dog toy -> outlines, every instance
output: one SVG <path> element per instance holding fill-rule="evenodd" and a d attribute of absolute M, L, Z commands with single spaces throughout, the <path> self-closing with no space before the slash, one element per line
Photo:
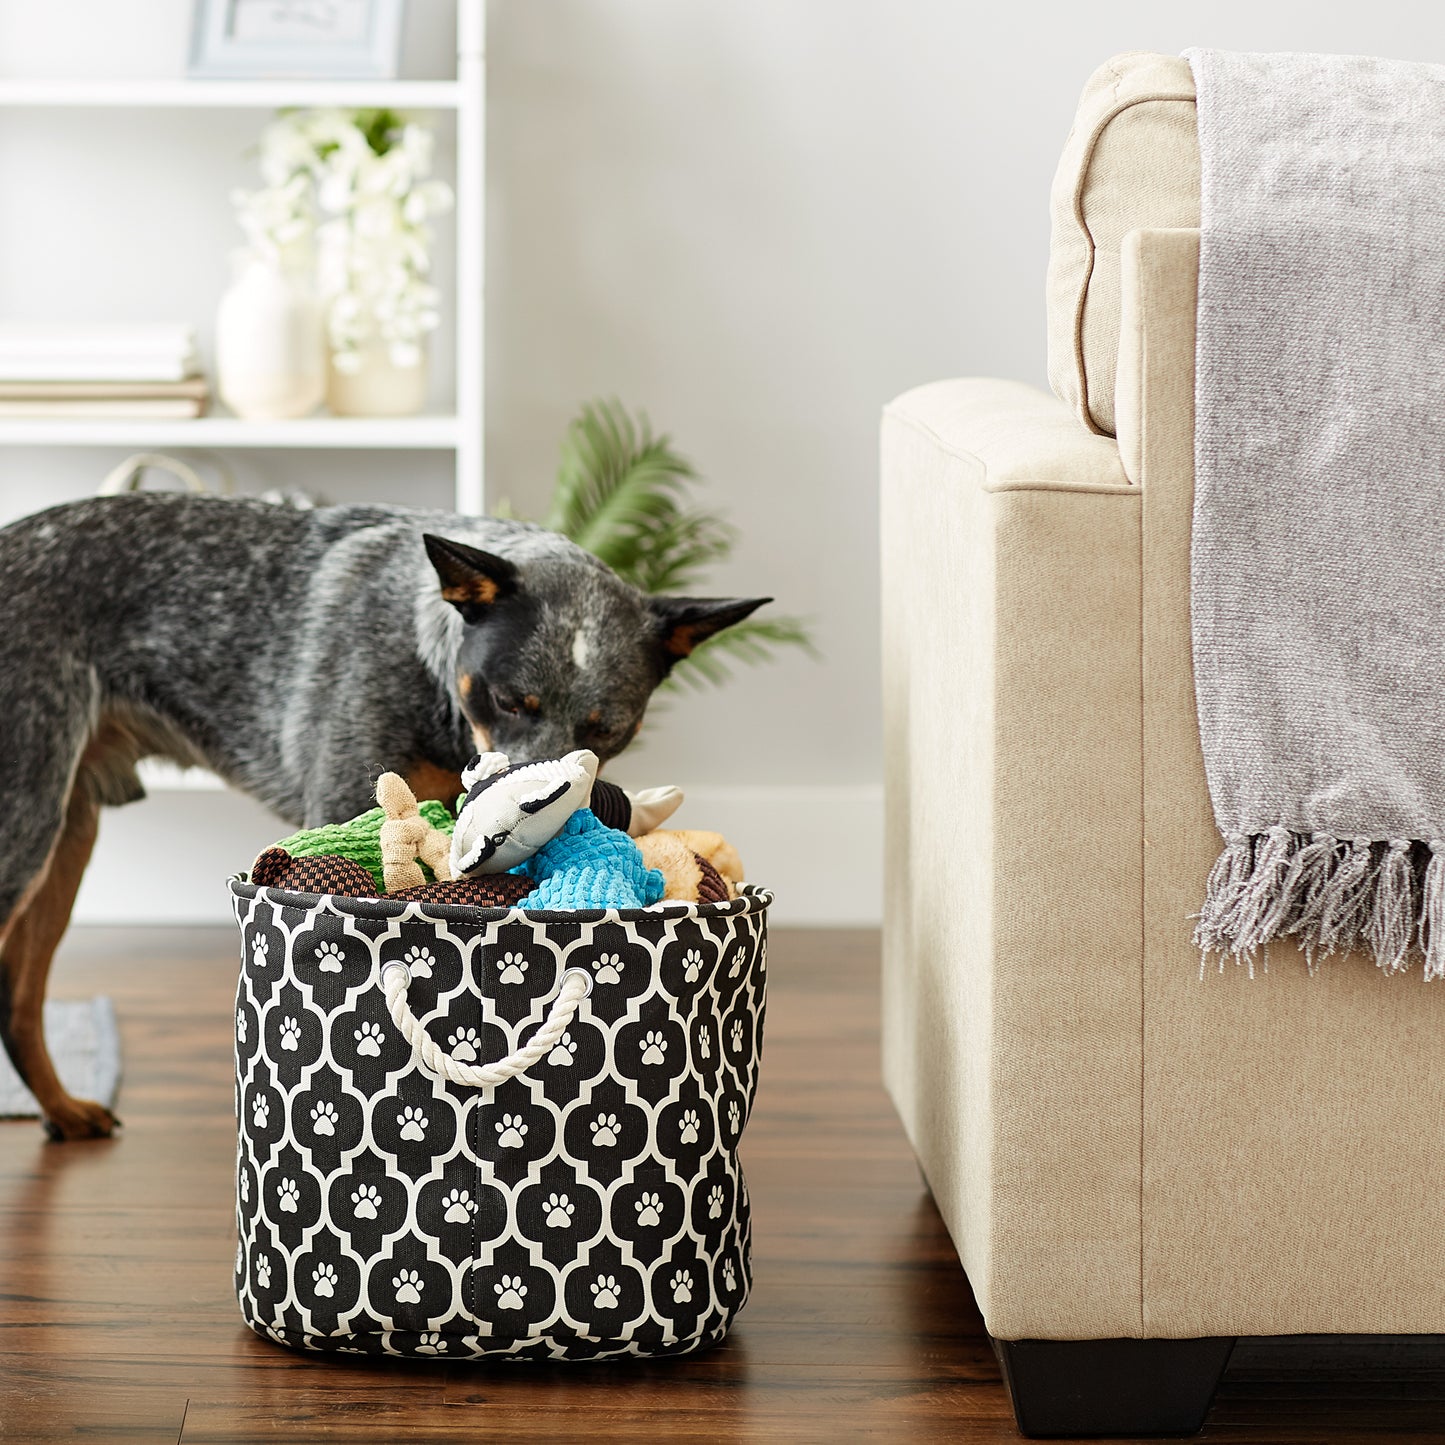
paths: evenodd
<path fill-rule="evenodd" d="M 353 860 L 335 855 L 292 856 L 282 847 L 271 847 L 258 856 L 249 875 L 252 883 L 301 893 L 359 897 L 384 897 L 393 900 L 492 908 L 513 906 L 534 889 L 531 879 L 507 874 L 437 881 L 382 894 L 369 871 Z"/>
<path fill-rule="evenodd" d="M 645 863 L 663 874 L 666 900 L 715 903 L 726 901 L 736 896 L 735 888 L 707 856 L 690 844 L 692 836 L 680 832 L 658 830 L 645 835 L 636 841 Z M 714 837 L 726 849 L 731 850 L 719 835 L 699 835 Z"/>
<path fill-rule="evenodd" d="M 376 894 L 387 892 L 382 835 L 388 816 L 385 807 L 377 807 L 348 821 L 300 831 L 274 844 L 293 859 L 329 855 L 351 860 L 370 873 Z M 421 821 L 430 831 L 450 835 L 455 820 L 444 803 L 428 799 L 419 803 L 412 796 L 411 805 L 418 817 L 411 820 L 404 798 L 387 788 L 395 807 L 409 815 L 406 819 L 398 815 L 397 821 Z M 396 778 L 407 796 L 411 796 L 410 790 L 395 774 L 384 774 L 382 778 Z M 428 880 L 423 869 L 414 882 L 421 883 Z"/>
<path fill-rule="evenodd" d="M 662 873 L 645 865 L 637 843 L 621 831 L 606 827 L 588 808 L 579 808 L 565 821 L 557 835 L 517 867 L 513 873 L 530 878 L 536 886 L 517 905 L 527 911 L 622 908 L 638 909 L 663 900 L 666 885 Z"/>
<path fill-rule="evenodd" d="M 387 772 L 378 777 L 376 797 L 385 815 L 379 835 L 384 885 L 388 893 L 422 886 L 429 881 L 420 864 L 426 864 L 437 881 L 449 881 L 453 875 L 450 862 L 451 830 L 433 824 L 421 816 L 417 800 L 408 785 L 398 774 Z"/>
<path fill-rule="evenodd" d="M 598 765 L 596 754 L 580 749 L 558 759 L 511 765 L 504 754 L 492 752 L 475 756 L 461 774 L 468 791 L 459 803 L 457 822 L 451 838 L 450 860 L 454 875 L 506 873 L 532 855 L 555 836 L 569 817 L 589 801 Z"/>
<path fill-rule="evenodd" d="M 585 748 L 556 759 L 512 765 L 503 753 L 486 753 L 474 757 L 461 774 L 468 790 L 459 803 L 450 856 L 454 876 L 511 871 L 559 833 L 565 821 L 579 809 L 589 807 L 603 825 L 636 836 L 650 831 L 680 806 L 683 794 L 676 787 L 656 788 L 632 795 L 616 785 L 596 779 L 598 758 Z"/>

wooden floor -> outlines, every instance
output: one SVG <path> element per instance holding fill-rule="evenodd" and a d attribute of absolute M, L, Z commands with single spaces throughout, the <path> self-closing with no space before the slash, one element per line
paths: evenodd
<path fill-rule="evenodd" d="M 883 1437 L 991 1442 L 1018 1438 L 970 1290 L 876 1077 L 877 938 L 868 932 L 775 932 L 771 951 L 769 1017 L 761 1094 L 743 1149 L 755 1213 L 755 1293 L 728 1342 L 707 1355 L 651 1365 L 558 1368 L 383 1364 L 296 1355 L 259 1340 L 240 1324 L 231 1290 L 233 1134 L 229 1031 L 236 959 L 227 931 L 92 930 L 72 934 L 57 970 L 56 996 L 110 992 L 122 1017 L 127 1073 L 119 1109 L 128 1127 L 117 1141 L 48 1146 L 34 1122 L 0 1124 L 0 1439 L 199 1442 L 518 1440 L 843 1440 Z M 1204 1439 L 1234 1442 L 1445 1441 L 1445 1346 L 1433 1340 L 1244 1341 L 1236 1351 Z"/>

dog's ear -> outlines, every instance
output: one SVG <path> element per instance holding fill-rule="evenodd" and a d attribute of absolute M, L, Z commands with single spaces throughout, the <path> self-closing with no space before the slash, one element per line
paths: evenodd
<path fill-rule="evenodd" d="M 496 602 L 517 592 L 520 586 L 519 573 L 513 564 L 500 557 L 436 535 L 424 534 L 423 541 L 429 558 L 440 580 L 442 599 L 455 606 L 467 623 L 478 622 Z"/>
<path fill-rule="evenodd" d="M 645 602 L 653 619 L 663 673 L 667 673 L 676 662 L 687 656 L 701 643 L 722 630 L 744 619 L 757 609 L 773 600 L 769 598 L 745 599 L 708 599 L 649 596 Z"/>

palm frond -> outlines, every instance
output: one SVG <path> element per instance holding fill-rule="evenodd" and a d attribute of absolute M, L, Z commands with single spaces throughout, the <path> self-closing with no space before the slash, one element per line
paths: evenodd
<path fill-rule="evenodd" d="M 647 594 L 690 592 L 712 566 L 728 557 L 737 539 L 736 529 L 719 515 L 690 504 L 690 490 L 699 480 L 693 465 L 674 448 L 668 435 L 654 434 L 645 414 L 632 415 L 615 399 L 587 402 L 565 432 L 552 504 L 543 524 L 591 552 L 631 584 Z M 748 618 L 704 642 L 674 668 L 668 684 L 701 687 L 728 679 L 735 664 L 768 661 L 782 647 L 800 647 L 817 657 L 805 622 L 795 617 Z"/>

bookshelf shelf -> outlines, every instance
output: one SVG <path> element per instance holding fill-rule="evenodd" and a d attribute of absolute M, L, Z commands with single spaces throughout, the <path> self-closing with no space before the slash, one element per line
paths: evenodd
<path fill-rule="evenodd" d="M 323 416 L 266 422 L 248 421 L 225 414 L 183 420 L 40 418 L 0 418 L 0 446 L 89 446 L 145 449 L 198 447 L 209 448 L 397 449 L 450 450 L 457 448 L 460 428 L 456 415 L 427 415 L 392 418 L 346 418 Z"/>
<path fill-rule="evenodd" d="M 0 107 L 64 108 L 207 108 L 236 109 L 326 106 L 448 110 L 460 107 L 463 87 L 456 81 L 324 81 L 279 78 L 266 80 L 56 80 L 0 79 Z"/>

